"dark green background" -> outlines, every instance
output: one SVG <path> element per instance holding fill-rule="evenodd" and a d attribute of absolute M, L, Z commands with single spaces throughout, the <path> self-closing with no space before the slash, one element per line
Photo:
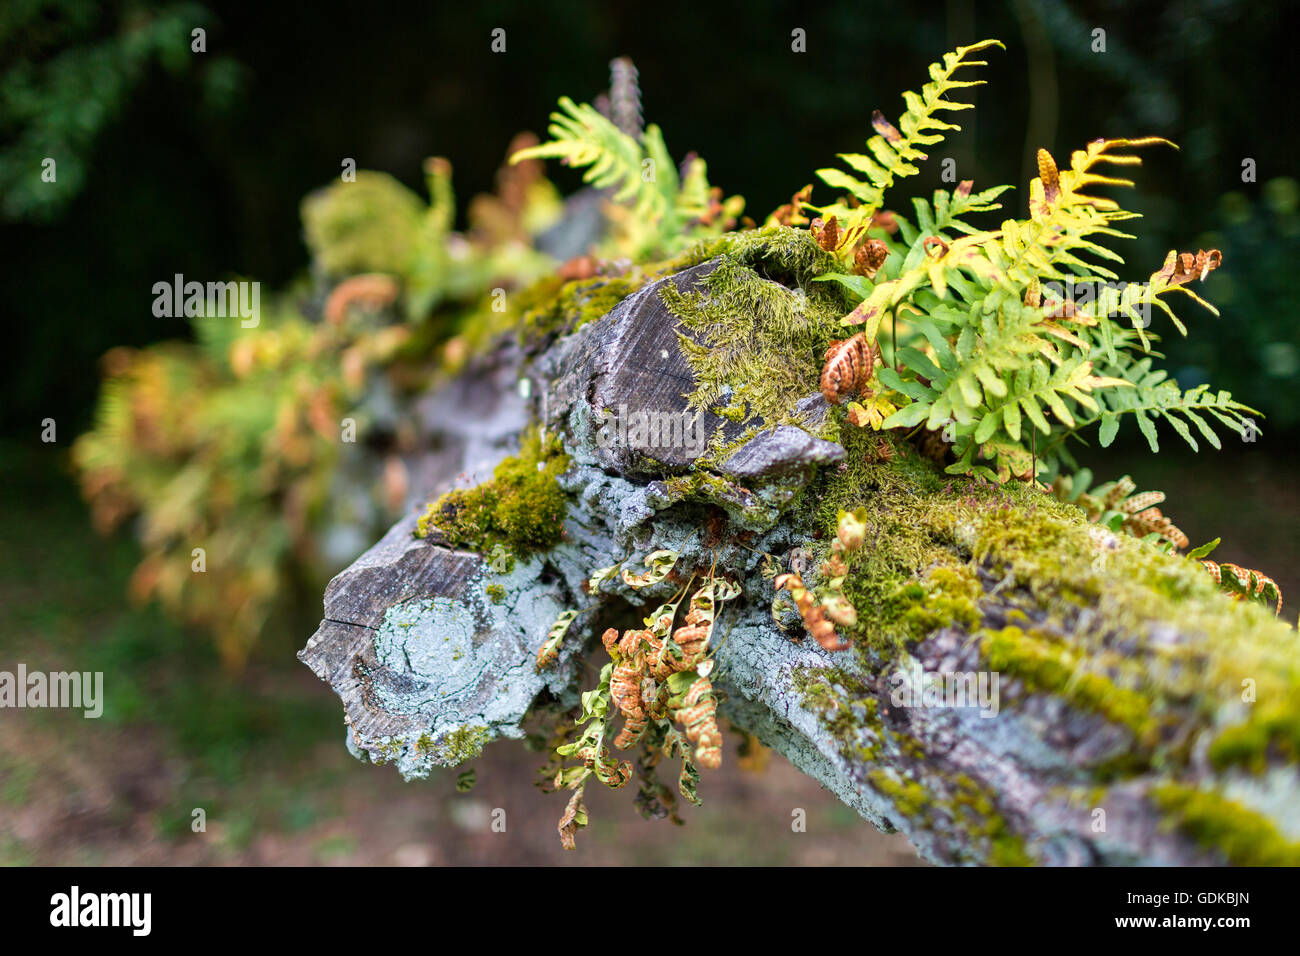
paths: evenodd
<path fill-rule="evenodd" d="M 1167 248 L 1188 248 L 1217 223 L 1220 197 L 1233 189 L 1255 197 L 1266 180 L 1293 172 L 1297 130 L 1287 69 L 1297 16 L 1277 5 L 1255 2 L 1158 3 L 1033 0 L 908 4 L 867 2 L 702 4 L 517 3 L 275 5 L 233 2 L 207 6 L 14 2 L 0 20 L 0 44 L 7 72 L 0 82 L 0 109 L 15 68 L 40 68 L 68 51 L 123 39 L 142 21 L 170 13 L 208 25 L 208 53 L 174 52 L 151 60 L 85 151 L 86 181 L 76 195 L 43 219 L 6 222 L 5 296 L 11 345 L 4 355 L 6 388 L 0 430 L 26 437 L 49 415 L 78 430 L 86 423 L 98 376 L 96 360 L 108 347 L 183 336 L 183 324 L 151 316 L 151 285 L 176 273 L 212 277 L 238 274 L 280 286 L 306 266 L 296 207 L 305 193 L 337 176 L 343 156 L 391 173 L 421 192 L 421 159 L 438 153 L 452 159 L 461 208 L 473 193 L 489 188 L 510 137 L 522 128 L 541 132 L 559 94 L 590 100 L 605 86 L 609 59 L 630 54 L 640 69 L 645 115 L 661 126 L 675 155 L 696 149 L 709 163 L 712 181 L 745 196 L 756 219 L 784 201 L 837 153 L 861 148 L 875 107 L 896 118 L 902 91 L 924 83 L 926 65 L 955 44 L 989 36 L 1004 39 L 1007 51 L 993 51 L 965 127 L 894 200 L 938 186 L 939 156 L 956 157 L 958 175 L 984 185 L 1027 182 L 1033 148 L 1045 144 L 1060 158 L 1094 136 L 1162 134 L 1184 145 L 1180 153 L 1152 149 L 1126 204 L 1146 214 L 1140 243 L 1127 243 L 1133 279 L 1155 270 Z M 1233 323 L 1269 322 L 1268 315 L 1226 314 L 1209 347 L 1173 356 L 1246 398 L 1260 359 L 1233 353 Z M 1240 183 L 1241 159 L 1257 159 L 1259 184 Z M 490 31 L 507 30 L 507 53 L 490 52 Z M 23 131 L 5 110 L 0 126 L 10 143 Z M 791 29 L 807 32 L 807 53 L 791 52 Z M 1106 29 L 1107 53 L 1092 53 L 1092 30 Z M 1211 328 L 1213 320 L 1189 309 L 1194 334 Z M 1023 213 L 1024 189 L 1008 196 L 1007 212 Z M 1227 248 L 1227 269 L 1252 277 Z M 564 187 L 577 181 L 563 170 L 551 170 Z"/>

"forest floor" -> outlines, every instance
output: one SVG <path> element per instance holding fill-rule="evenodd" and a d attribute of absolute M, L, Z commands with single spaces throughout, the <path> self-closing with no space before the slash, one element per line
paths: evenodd
<path fill-rule="evenodd" d="M 476 765 L 477 786 L 458 794 L 455 769 L 408 785 L 390 768 L 363 765 L 346 753 L 341 709 L 331 691 L 292 657 L 311 629 L 281 635 L 236 679 L 219 670 L 210 640 L 166 620 L 156 608 L 127 606 L 124 585 L 138 553 L 126 533 L 104 541 L 92 532 L 70 476 L 29 454 L 0 448 L 4 485 L 0 527 L 0 669 L 103 671 L 106 707 L 100 720 L 61 710 L 0 710 L 0 864 L 245 865 L 378 864 L 412 865 L 619 864 L 915 865 L 920 862 L 902 835 L 882 835 L 776 754 L 762 771 L 741 769 L 731 747 L 722 769 L 703 774 L 703 808 L 684 807 L 685 827 L 638 817 L 629 792 L 589 791 L 590 828 L 579 833 L 577 853 L 562 852 L 554 827 L 565 798 L 533 788 L 542 756 L 513 741 L 491 745 Z M 1093 457 L 1097 475 L 1132 473 L 1141 489 L 1161 488 L 1170 495 L 1164 509 L 1197 544 L 1221 534 L 1225 542 L 1214 556 L 1271 573 L 1288 597 L 1285 619 L 1294 621 L 1300 597 L 1300 491 L 1284 461 L 1261 453 L 1189 460 L 1174 455 Z M 496 809 L 505 810 L 505 833 L 491 828 Z M 806 811 L 804 833 L 791 827 L 797 809 Z M 204 831 L 192 829 L 195 809 L 207 818 Z"/>

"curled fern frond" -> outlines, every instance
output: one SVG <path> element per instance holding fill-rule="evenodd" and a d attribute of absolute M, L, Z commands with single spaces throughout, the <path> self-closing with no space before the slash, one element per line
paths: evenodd
<path fill-rule="evenodd" d="M 829 404 L 839 405 L 847 395 L 863 391 L 873 375 L 875 363 L 879 357 L 879 350 L 876 346 L 867 344 L 864 334 L 859 333 L 845 340 L 832 342 L 825 354 L 820 384 L 822 393 Z"/>
<path fill-rule="evenodd" d="M 678 557 L 678 553 L 672 550 L 662 549 L 647 555 L 644 561 L 647 571 L 634 575 L 628 569 L 623 569 L 621 573 L 622 579 L 626 585 L 635 589 L 645 588 L 664 581 L 671 571 Z"/>
<path fill-rule="evenodd" d="M 562 643 L 572 623 L 581 612 L 573 609 L 566 609 L 561 613 L 548 632 L 547 639 L 539 650 L 536 660 L 536 669 L 540 671 L 550 666 L 558 657 Z"/>
<path fill-rule="evenodd" d="M 1283 598 L 1279 587 L 1271 578 L 1257 571 L 1243 568 L 1234 564 L 1202 560 L 1201 563 L 1211 575 L 1219 586 L 1238 600 L 1257 599 L 1266 606 L 1273 607 L 1277 614 L 1281 613 Z"/>

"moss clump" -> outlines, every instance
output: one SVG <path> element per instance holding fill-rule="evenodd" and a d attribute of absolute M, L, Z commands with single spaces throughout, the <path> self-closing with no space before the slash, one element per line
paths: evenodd
<path fill-rule="evenodd" d="M 1027 851 L 1024 839 L 1011 831 L 1005 818 L 999 814 L 990 794 L 966 774 L 959 774 L 951 781 L 956 791 L 950 800 L 932 792 L 918 782 L 897 778 L 885 770 L 872 770 L 867 776 L 874 788 L 891 799 L 896 810 L 908 819 L 919 821 L 928 829 L 945 830 L 955 827 L 969 836 L 969 843 L 965 851 L 958 854 L 960 859 L 1000 866 L 1032 866 L 1035 862 Z M 923 760 L 924 755 L 917 743 L 913 748 L 904 748 L 914 759 Z"/>
<path fill-rule="evenodd" d="M 1222 852 L 1231 864 L 1246 866 L 1300 866 L 1300 843 L 1288 841 L 1269 819 L 1242 805 L 1212 792 L 1194 789 L 1174 784 L 1166 784 L 1153 789 L 1150 796 L 1162 813 L 1166 827 L 1177 829 L 1194 838 L 1201 846 Z"/>
<path fill-rule="evenodd" d="M 819 248 L 808 230 L 773 225 L 761 228 L 728 233 L 723 236 L 702 240 L 665 264 L 661 271 L 665 273 L 681 271 L 724 254 L 741 265 L 751 268 L 776 281 L 794 287 L 807 287 L 822 275 L 845 272 L 845 268 L 835 255 Z"/>
<path fill-rule="evenodd" d="M 1025 500 L 993 522 L 976 514 L 957 531 L 975 557 L 1010 575 L 1059 622 L 1061 649 L 1073 660 L 1087 659 L 1107 676 L 1080 681 L 1073 699 L 1079 703 L 1096 702 L 1104 712 L 1150 734 L 1154 721 L 1168 715 L 1185 730 L 1175 747 L 1185 748 L 1193 730 L 1210 726 L 1218 731 L 1210 753 L 1219 769 L 1235 764 L 1263 770 L 1270 759 L 1292 759 L 1300 749 L 1300 655 L 1295 633 L 1265 609 L 1252 603 L 1235 603 L 1222 594 L 1197 562 L 1161 552 L 1146 542 L 1120 535 L 1109 549 L 1101 550 L 1078 515 L 1062 510 L 1056 501 L 1016 488 L 1015 497 Z M 1242 722 L 1236 717 L 1239 707 L 1225 688 L 1241 688 L 1246 681 L 1255 687 L 1257 698 Z M 1176 628 L 1182 640 L 1153 646 L 1141 637 L 1154 628 Z M 1106 621 L 1106 627 L 1078 625 L 1079 610 L 1095 607 L 1094 621 Z M 1139 636 L 1134 644 L 1117 646 L 1111 638 L 1116 632 Z M 1025 662 L 1043 648 L 1030 644 L 1015 655 Z M 1170 753 L 1180 763 L 1184 754 Z"/>
<path fill-rule="evenodd" d="M 405 275 L 411 266 L 412 257 L 419 248 L 418 234 L 426 206 L 416 194 L 387 174 L 360 170 L 354 182 L 334 184 L 307 197 L 302 204 L 301 213 L 306 241 L 314 259 L 331 275 L 345 275 L 366 272 L 386 272 Z"/>
<path fill-rule="evenodd" d="M 534 354 L 543 350 L 557 337 L 570 333 L 602 317 L 653 277 L 653 267 L 634 267 L 624 275 L 568 280 L 554 274 L 543 277 L 509 294 L 505 299 L 506 309 L 498 312 L 496 296 L 488 296 L 460 319 L 457 334 L 443 356 L 442 374 L 450 376 L 459 372 L 470 359 L 488 352 L 508 336 L 513 335 L 526 352 Z"/>
<path fill-rule="evenodd" d="M 563 538 L 568 501 L 557 480 L 569 465 L 558 437 L 544 437 L 540 429 L 531 429 L 523 436 L 520 454 L 505 459 L 495 468 L 493 480 L 469 489 L 454 489 L 431 503 L 417 525 L 417 537 L 432 537 L 451 546 L 483 553 L 500 546 L 522 557 L 551 548 Z"/>
<path fill-rule="evenodd" d="M 899 813 L 908 818 L 915 818 L 925 814 L 929 801 L 929 795 L 925 788 L 914 781 L 897 779 L 885 770 L 873 770 L 867 776 L 874 788 L 891 799 Z"/>
<path fill-rule="evenodd" d="M 668 284 L 661 291 L 662 300 L 681 322 L 680 347 L 693 372 L 696 387 L 688 399 L 693 407 L 715 410 L 736 422 L 760 419 L 769 426 L 793 420 L 796 402 L 817 392 L 825 349 L 833 338 L 844 337 L 839 321 L 849 307 L 838 284 L 811 281 L 814 277 L 838 269 L 833 257 L 819 248 L 807 232 L 781 227 L 772 228 L 723 238 L 701 246 L 679 263 L 721 257 L 717 267 L 701 280 L 701 288 L 685 293 Z"/>
<path fill-rule="evenodd" d="M 902 614 L 903 624 L 917 636 L 923 636 L 943 627 L 957 625 L 969 631 L 974 629 L 981 623 L 978 602 L 983 593 L 977 574 L 965 565 L 937 565 L 927 575 L 924 584 L 914 583 L 902 589 L 899 600 L 910 604 Z"/>
<path fill-rule="evenodd" d="M 977 582 L 945 528 L 953 511 L 966 506 L 943 489 L 951 482 L 936 474 L 928 462 L 921 462 L 905 443 L 895 461 L 883 462 L 873 455 L 879 434 L 845 426 L 839 439 L 848 452 L 844 470 L 824 470 L 796 504 L 798 522 L 814 529 L 824 549 L 835 536 L 839 512 L 867 509 L 865 544 L 850 556 L 845 594 L 858 612 L 858 624 L 843 631 L 865 655 L 895 656 L 908 642 L 921 639 L 936 627 L 970 620 L 975 608 L 970 585 Z M 924 576 L 942 568 L 937 579 L 926 580 Z"/>
<path fill-rule="evenodd" d="M 545 279 L 521 293 L 522 318 L 519 324 L 521 339 L 528 344 L 544 344 L 551 336 L 568 334 L 605 315 L 646 282 L 642 270 L 634 270 L 623 276 L 600 277 L 564 282 L 556 278 Z"/>
<path fill-rule="evenodd" d="M 990 857 L 991 865 L 1002 867 L 1027 867 L 1035 865 L 1035 861 L 1027 852 L 1023 838 L 1017 835 L 1003 831 L 990 837 L 991 852 Z"/>
<path fill-rule="evenodd" d="M 445 766 L 455 766 L 480 756 L 484 746 L 490 739 L 488 728 L 481 726 L 462 726 L 447 734 L 441 741 L 437 748 L 436 757 L 439 763 Z"/>
<path fill-rule="evenodd" d="M 1282 700 L 1267 704 L 1258 702 L 1249 722 L 1225 729 L 1213 740 L 1209 749 L 1209 758 L 1213 766 L 1221 770 L 1237 764 L 1259 773 L 1265 769 L 1270 757 L 1291 762 L 1300 758 L 1300 711 L 1295 700 Z"/>
<path fill-rule="evenodd" d="M 845 470 L 825 470 L 803 495 L 795 517 L 826 542 L 834 535 L 837 512 L 867 509 L 865 544 L 851 561 L 845 592 L 858 611 L 859 625 L 843 630 L 872 667 L 950 622 L 969 628 L 976 615 L 998 622 L 980 636 L 983 653 L 1034 689 L 1060 696 L 1079 709 L 1103 715 L 1133 730 L 1140 744 L 1105 771 L 1123 775 L 1155 760 L 1182 766 L 1195 733 L 1209 729 L 1215 734 L 1210 756 L 1216 767 L 1243 766 L 1257 770 L 1300 753 L 1300 646 L 1294 633 L 1260 606 L 1229 601 L 1197 563 L 1123 534 L 1103 542 L 1079 510 L 1021 484 L 999 486 L 943 475 L 902 443 L 894 460 L 883 463 L 869 453 L 875 434 L 845 427 L 841 439 L 848 452 Z M 1000 582 L 994 596 L 975 592 L 977 565 Z M 1245 680 L 1255 687 L 1258 702 L 1244 708 L 1226 688 L 1241 688 Z M 1146 636 L 1156 629 L 1177 631 L 1180 640 L 1150 642 Z"/>
<path fill-rule="evenodd" d="M 848 760 L 867 763 L 875 760 L 885 732 L 880 724 L 878 700 L 872 697 L 858 679 L 838 668 L 804 667 L 792 673 L 793 684 L 804 707 L 818 716 L 819 722 L 840 745 L 840 754 Z"/>

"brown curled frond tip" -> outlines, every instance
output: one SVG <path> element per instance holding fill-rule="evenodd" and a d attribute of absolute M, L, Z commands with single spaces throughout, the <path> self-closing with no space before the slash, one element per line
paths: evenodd
<path fill-rule="evenodd" d="M 885 262 L 889 254 L 888 246 L 883 240 L 875 239 L 868 239 L 857 247 L 854 256 L 854 273 L 868 277 L 873 278 Z"/>
<path fill-rule="evenodd" d="M 821 390 L 828 403 L 839 406 L 847 396 L 865 390 L 874 373 L 875 360 L 880 356 L 875 344 L 868 344 L 864 333 L 858 333 L 848 339 L 833 342 L 825 354 L 823 370 L 820 383 Z"/>
<path fill-rule="evenodd" d="M 812 185 L 808 184 L 793 195 L 790 202 L 779 207 L 768 217 L 783 226 L 800 226 L 808 223 L 807 219 L 802 213 L 804 206 L 811 201 Z"/>
<path fill-rule="evenodd" d="M 946 255 L 949 250 L 949 245 L 945 240 L 938 236 L 928 236 L 923 243 L 923 248 L 928 256 L 932 245 L 940 250 L 939 255 Z"/>
<path fill-rule="evenodd" d="M 327 322 L 332 325 L 341 325 L 350 309 L 355 308 L 377 312 L 393 304 L 399 295 L 400 288 L 396 278 L 385 274 L 371 273 L 353 276 L 339 283 L 332 291 L 326 301 L 324 312 Z"/>

